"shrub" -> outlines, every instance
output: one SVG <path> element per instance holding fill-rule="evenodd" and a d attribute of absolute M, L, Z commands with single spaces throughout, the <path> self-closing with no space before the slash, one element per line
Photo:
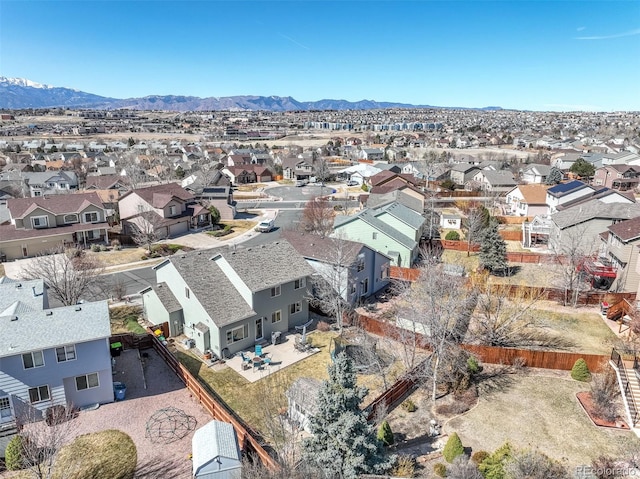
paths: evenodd
<path fill-rule="evenodd" d="M 68 248 L 65 252 L 68 258 L 72 259 L 75 258 L 79 258 L 83 256 L 85 251 L 81 248 L 77 248 L 73 247 L 75 248 Z"/>
<path fill-rule="evenodd" d="M 482 371 L 482 366 L 479 365 L 478 360 L 474 356 L 470 356 L 467 360 L 467 368 L 468 370 L 472 375 Z"/>
<path fill-rule="evenodd" d="M 608 366 L 604 371 L 592 375 L 591 388 L 591 396 L 594 406 L 594 412 L 596 416 L 607 421 L 611 422 L 615 421 L 618 416 L 618 406 L 616 401 L 620 391 L 615 371 Z"/>
<path fill-rule="evenodd" d="M 100 252 L 100 245 L 96 244 L 92 244 L 91 247 L 91 251 L 94 252 Z"/>
<path fill-rule="evenodd" d="M 585 382 L 587 382 L 592 378 L 587 365 L 584 359 L 580 357 L 575 363 L 571 371 L 571 377 L 575 380 Z"/>
<path fill-rule="evenodd" d="M 411 413 L 411 412 L 415 412 L 417 408 L 415 404 L 411 399 L 406 399 L 401 405 L 404 410 Z"/>
<path fill-rule="evenodd" d="M 478 465 L 483 462 L 486 458 L 490 456 L 490 455 L 487 451 L 483 450 L 479 450 L 479 451 L 473 453 L 471 457 L 472 461 Z"/>
<path fill-rule="evenodd" d="M 504 468 L 506 463 L 512 459 L 512 446 L 507 442 L 491 454 L 479 464 L 479 470 L 486 479 L 505 479 L 505 470 Z"/>
<path fill-rule="evenodd" d="M 452 463 L 455 458 L 459 456 L 464 454 L 464 448 L 462 443 L 458 435 L 454 432 L 447 441 L 443 450 L 443 457 L 448 463 Z"/>
<path fill-rule="evenodd" d="M 389 446 L 394 443 L 394 438 L 393 433 L 389 424 L 385 419 L 380 425 L 378 429 L 377 435 L 377 439 L 383 443 L 384 445 Z"/>
<path fill-rule="evenodd" d="M 328 332 L 330 329 L 330 324 L 324 321 L 319 321 L 317 325 L 317 330 L 323 332 Z"/>
<path fill-rule="evenodd" d="M 141 260 L 147 260 L 148 258 L 148 256 L 144 255 L 142 257 L 141 255 Z"/>
<path fill-rule="evenodd" d="M 5 465 L 8 470 L 19 470 L 24 468 L 23 455 L 23 439 L 20 435 L 15 435 L 9 442 L 6 447 L 5 454 Z"/>
<path fill-rule="evenodd" d="M 455 241 L 459 241 L 460 240 L 460 236 L 458 232 L 453 230 L 447 233 L 445 237 L 445 240 Z"/>
<path fill-rule="evenodd" d="M 391 475 L 395 477 L 412 478 L 416 476 L 416 462 L 415 458 L 409 455 L 399 455 L 396 464 L 392 470 Z"/>
<path fill-rule="evenodd" d="M 439 477 L 446 477 L 446 474 L 447 470 L 445 464 L 441 463 L 436 463 L 433 467 L 435 475 Z"/>
<path fill-rule="evenodd" d="M 122 249 L 122 248 L 121 244 L 119 240 L 116 239 L 111 241 L 111 245 L 113 249 L 113 250 L 118 251 Z"/>
<path fill-rule="evenodd" d="M 99 247 L 100 251 L 102 252 L 107 251 L 107 246 L 103 244 L 102 243 Z"/>

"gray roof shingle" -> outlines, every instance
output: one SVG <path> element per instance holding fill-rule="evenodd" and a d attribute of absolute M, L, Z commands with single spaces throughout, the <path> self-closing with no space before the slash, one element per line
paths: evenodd
<path fill-rule="evenodd" d="M 599 218 L 625 220 L 640 216 L 640 204 L 612 203 L 605 203 L 593 198 L 593 200 L 566 210 L 560 211 L 552 215 L 551 218 L 556 225 L 561 229 L 576 225 L 595 218 Z"/>

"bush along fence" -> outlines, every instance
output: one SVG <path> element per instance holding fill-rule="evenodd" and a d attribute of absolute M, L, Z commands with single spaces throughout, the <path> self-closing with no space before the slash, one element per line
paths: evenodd
<path fill-rule="evenodd" d="M 118 334 L 111 337 L 111 342 L 121 342 L 125 349 L 136 348 L 153 348 L 185 385 L 192 395 L 209 413 L 214 419 L 232 424 L 236 432 L 241 449 L 245 452 L 255 454 L 268 469 L 275 470 L 279 469 L 277 462 L 263 446 L 265 442 L 259 434 L 249 426 L 214 392 L 204 387 L 176 358 L 167 348 L 159 338 L 159 334 L 154 334 L 150 331 L 147 335 L 137 335 L 133 333 Z M 163 336 L 168 337 L 168 324 L 164 323 L 152 327 L 153 332 L 160 330 Z"/>
<path fill-rule="evenodd" d="M 576 360 L 581 358 L 585 360 L 590 370 L 596 370 L 603 362 L 609 360 L 608 356 L 557 351 L 529 350 L 525 349 L 507 348 L 467 344 L 462 344 L 463 348 L 475 355 L 482 361 L 489 364 L 503 364 L 510 365 L 522 361 L 524 366 L 548 369 L 571 370 Z M 407 341 L 415 341 L 416 346 L 423 349 L 428 349 L 428 343 L 422 334 L 401 328 L 390 322 L 360 314 L 357 323 L 366 331 L 376 335 L 389 337 L 396 340 Z"/>

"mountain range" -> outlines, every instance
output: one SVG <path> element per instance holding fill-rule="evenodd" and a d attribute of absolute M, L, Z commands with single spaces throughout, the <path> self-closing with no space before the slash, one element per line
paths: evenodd
<path fill-rule="evenodd" d="M 240 96 L 200 98 L 195 96 L 153 95 L 140 98 L 121 99 L 105 97 L 68 88 L 51 86 L 20 78 L 0 77 L 0 109 L 32 109 L 59 107 L 70 108 L 114 109 L 125 108 L 139 110 L 188 111 L 214 111 L 219 110 L 260 111 L 361 110 L 395 108 L 435 108 L 429 105 L 417 105 L 389 102 L 379 102 L 372 100 L 364 100 L 353 102 L 342 100 L 325 99 L 317 101 L 298 101 L 291 97 L 267 96 Z M 486 107 L 480 109 L 491 110 L 502 109 L 499 107 Z"/>

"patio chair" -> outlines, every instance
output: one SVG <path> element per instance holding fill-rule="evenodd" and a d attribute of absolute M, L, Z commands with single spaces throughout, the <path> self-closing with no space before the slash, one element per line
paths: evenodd
<path fill-rule="evenodd" d="M 255 355 L 260 357 L 264 356 L 263 355 L 262 345 L 256 345 L 255 348 Z"/>
<path fill-rule="evenodd" d="M 251 359 L 242 352 L 241 351 L 242 364 L 242 368 L 243 370 L 248 369 L 251 367 L 252 363 Z"/>

